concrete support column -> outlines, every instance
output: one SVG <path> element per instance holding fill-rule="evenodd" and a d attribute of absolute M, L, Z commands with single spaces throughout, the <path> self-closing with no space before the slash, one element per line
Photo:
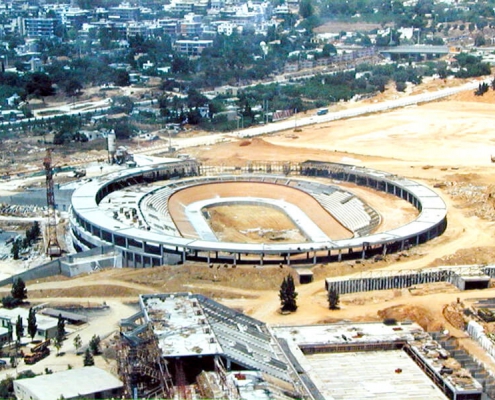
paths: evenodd
<path fill-rule="evenodd" d="M 382 253 L 384 257 L 387 253 L 387 244 L 384 244 L 383 247 L 383 251 Z"/>
<path fill-rule="evenodd" d="M 263 252 L 260 257 L 260 266 L 263 266 L 264 256 Z"/>
<path fill-rule="evenodd" d="M 186 259 L 186 249 L 184 246 L 182 253 L 182 263 L 185 263 Z"/>
<path fill-rule="evenodd" d="M 314 251 L 313 264 L 316 264 L 317 262 L 317 254 L 316 250 Z"/>
<path fill-rule="evenodd" d="M 342 251 L 340 248 L 338 251 L 338 261 L 340 262 L 342 259 Z"/>
<path fill-rule="evenodd" d="M 363 245 L 362 252 L 362 254 L 361 259 L 363 259 L 364 261 L 366 253 L 365 252 L 365 245 Z"/>
<path fill-rule="evenodd" d="M 233 264 L 235 267 L 237 260 L 237 255 L 235 252 L 233 255 Z"/>
<path fill-rule="evenodd" d="M 288 253 L 287 256 L 287 265 L 290 266 L 291 261 L 290 259 L 291 253 Z"/>
<path fill-rule="evenodd" d="M 208 250 L 207 257 L 207 262 L 209 266 L 210 263 L 210 253 Z"/>

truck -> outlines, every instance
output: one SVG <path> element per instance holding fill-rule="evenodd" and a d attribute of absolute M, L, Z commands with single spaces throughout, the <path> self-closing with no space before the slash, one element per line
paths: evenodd
<path fill-rule="evenodd" d="M 24 362 L 29 365 L 34 364 L 44 358 L 50 354 L 49 343 L 50 345 L 50 339 L 48 339 L 36 345 L 31 348 L 31 353 L 29 353 L 24 355 Z"/>
<path fill-rule="evenodd" d="M 319 115 L 324 115 L 328 113 L 328 108 L 322 108 L 318 110 L 316 114 Z"/>

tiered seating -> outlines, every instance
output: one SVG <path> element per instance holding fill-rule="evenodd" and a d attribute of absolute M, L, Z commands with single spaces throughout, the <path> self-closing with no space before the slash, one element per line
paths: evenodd
<path fill-rule="evenodd" d="M 326 210 L 330 213 L 344 226 L 358 236 L 368 235 L 380 222 L 379 215 L 352 194 L 340 190 L 336 187 L 327 185 L 290 179 L 281 179 L 277 176 L 245 176 L 227 175 L 229 176 L 202 177 L 189 179 L 185 181 L 178 181 L 157 190 L 150 196 L 145 196 L 140 205 L 145 218 L 145 222 L 151 227 L 164 231 L 170 230 L 174 233 L 178 233 L 168 211 L 168 201 L 170 196 L 178 190 L 200 184 L 221 181 L 225 182 L 240 181 L 280 183 L 303 190 L 315 197 Z"/>
<path fill-rule="evenodd" d="M 140 205 L 140 208 L 144 215 L 149 226 L 162 231 L 169 231 L 172 233 L 177 233 L 177 230 L 168 211 L 168 201 L 170 196 L 176 189 L 176 185 L 169 185 L 156 191 L 152 194 L 144 198 Z"/>
<path fill-rule="evenodd" d="M 235 362 L 248 368 L 259 370 L 283 380 L 290 382 L 289 369 L 285 360 L 277 358 L 277 354 L 276 350 L 272 344 L 272 336 L 266 330 L 263 324 L 244 315 L 218 305 L 206 299 L 202 299 L 202 308 L 223 350 L 224 354 Z"/>
<path fill-rule="evenodd" d="M 333 215 L 341 224 L 353 232 L 357 235 L 361 235 L 366 230 L 371 229 L 370 225 L 372 221 L 371 217 L 365 208 L 365 205 L 356 197 L 353 194 L 337 190 L 330 194 L 322 193 L 317 193 L 313 195 L 327 211 Z"/>
<path fill-rule="evenodd" d="M 139 187 L 141 188 L 125 189 L 114 192 L 108 196 L 105 200 L 99 203 L 100 208 L 113 211 L 116 219 L 127 224 L 140 228 L 144 228 L 148 226 L 142 215 L 139 211 L 139 201 L 151 190 L 147 187 Z"/>

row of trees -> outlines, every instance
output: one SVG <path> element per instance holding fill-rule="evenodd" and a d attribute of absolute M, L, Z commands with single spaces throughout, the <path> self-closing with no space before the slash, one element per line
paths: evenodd
<path fill-rule="evenodd" d="M 298 309 L 297 302 L 297 298 L 298 294 L 295 289 L 294 278 L 289 273 L 284 279 L 280 287 L 279 294 L 281 305 L 281 310 L 283 313 L 288 312 L 294 312 Z M 334 310 L 339 309 L 339 303 L 340 301 L 338 291 L 334 288 L 330 288 L 327 294 L 327 298 L 329 305 L 329 309 Z"/>

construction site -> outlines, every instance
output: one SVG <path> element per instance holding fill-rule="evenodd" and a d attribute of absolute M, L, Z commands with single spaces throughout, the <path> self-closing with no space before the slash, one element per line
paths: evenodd
<path fill-rule="evenodd" d="M 367 104 L 335 104 L 313 124 L 254 137 L 250 131 L 212 136 L 165 138 L 140 149 L 141 155 L 128 142 L 125 149 L 110 140 L 105 151 L 96 152 L 69 171 L 57 171 L 63 163 L 57 149 L 37 152 L 38 175 L 10 176 L 1 185 L 5 256 L 10 250 L 13 232 L 22 230 L 35 219 L 42 223 L 43 239 L 38 255 L 22 253 L 19 262 L 6 256 L 1 269 L 3 286 L 20 276 L 28 282 L 31 304 L 78 305 L 110 305 L 106 324 L 83 326 L 81 333 L 103 332 L 118 355 L 98 365 L 114 372 L 124 384 L 125 397 L 277 399 L 291 398 L 324 399 L 386 398 L 481 399 L 495 397 L 493 272 L 494 248 L 493 175 L 488 132 L 495 102 L 491 92 L 481 99 L 468 92 L 455 94 L 445 100 L 370 115 Z M 279 284 L 289 273 L 296 278 L 298 310 L 288 315 L 280 313 Z M 32 364 L 26 362 L 19 367 L 42 371 L 45 365 L 68 369 L 64 358 L 78 357 L 69 345 L 63 358 L 48 353 Z M 341 305 L 335 310 L 328 310 L 328 290 L 338 291 Z M 353 117 L 321 122 L 348 107 Z M 186 142 L 198 143 L 174 155 L 168 151 Z M 128 305 L 138 299 L 139 312 L 133 315 Z M 426 85 L 419 90 L 437 90 Z"/>
<path fill-rule="evenodd" d="M 125 383 L 127 394 L 140 397 L 241 399 L 354 399 L 358 398 L 405 399 L 482 399 L 483 387 L 444 348 L 418 325 L 410 322 L 398 323 L 392 320 L 387 323 L 313 325 L 272 327 L 202 296 L 187 293 L 140 295 L 141 312 L 121 322 L 121 342 L 119 352 L 119 373 Z"/>

